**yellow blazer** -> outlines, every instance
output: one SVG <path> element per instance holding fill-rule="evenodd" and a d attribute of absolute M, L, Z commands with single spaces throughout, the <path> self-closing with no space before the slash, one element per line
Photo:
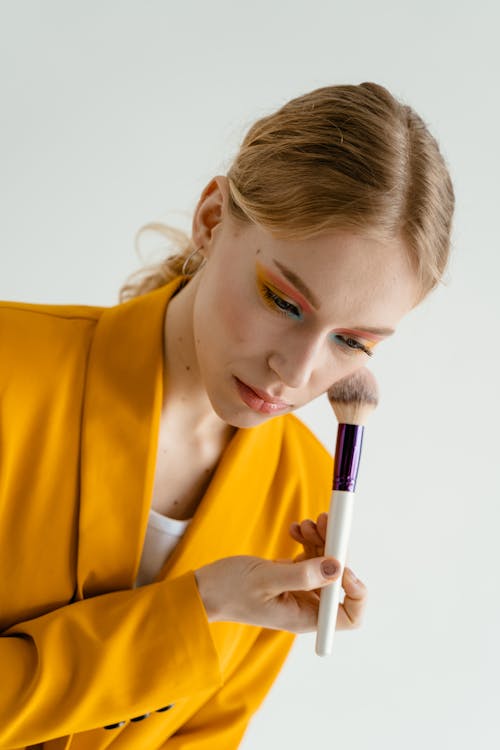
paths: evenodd
<path fill-rule="evenodd" d="M 186 277 L 180 277 L 159 289 L 114 307 L 32 304 L 4 301 L 0 306 L 0 749 L 39 747 L 54 750 L 100 750 L 112 744 L 113 748 L 208 750 L 236 749 L 251 717 L 261 703 L 284 662 L 295 636 L 291 633 L 235 623 L 208 623 L 193 571 L 212 560 L 245 553 L 271 559 L 294 557 L 301 549 L 289 536 L 288 525 L 328 509 L 333 458 L 306 426 L 292 414 L 272 418 L 258 427 L 237 429 L 185 534 L 153 583 L 134 590 L 150 510 L 163 391 L 163 324 L 167 302 Z M 103 728 L 124 721 L 123 727 Z"/>

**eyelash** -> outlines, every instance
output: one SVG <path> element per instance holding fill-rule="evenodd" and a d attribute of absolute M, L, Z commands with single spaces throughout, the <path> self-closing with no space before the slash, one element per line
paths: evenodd
<path fill-rule="evenodd" d="M 302 319 L 302 317 L 296 306 L 288 302 L 277 295 L 265 284 L 260 284 L 262 292 L 262 295 L 266 304 L 276 312 L 288 318 L 293 317 L 297 319 Z M 344 338 L 337 333 L 345 348 L 354 351 L 362 351 L 369 356 L 373 356 L 373 352 L 352 337 Z M 298 315 L 292 315 L 281 307 L 281 303 L 298 312 Z M 346 341 L 354 341 L 357 346 L 350 346 Z"/>

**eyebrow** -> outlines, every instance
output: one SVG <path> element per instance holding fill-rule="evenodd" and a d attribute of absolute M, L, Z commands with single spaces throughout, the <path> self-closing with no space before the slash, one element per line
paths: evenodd
<path fill-rule="evenodd" d="M 314 294 L 300 277 L 296 273 L 281 262 L 273 258 L 273 262 L 281 272 L 286 279 L 295 286 L 297 290 L 301 292 L 315 310 L 319 310 L 321 305 Z M 395 329 L 384 327 L 375 327 L 360 325 L 362 326 L 355 326 L 356 330 L 369 332 L 377 334 L 389 336 L 395 333 Z"/>

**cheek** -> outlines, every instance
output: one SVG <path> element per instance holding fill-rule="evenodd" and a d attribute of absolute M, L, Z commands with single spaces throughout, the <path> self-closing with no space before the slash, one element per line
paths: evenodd
<path fill-rule="evenodd" d="M 366 363 L 360 363 L 347 362 L 339 359 L 334 366 L 325 372 L 321 385 L 321 391 L 325 392 L 336 382 L 353 374 L 357 370 L 366 365 Z"/>
<path fill-rule="evenodd" d="M 307 387 L 314 396 L 314 397 L 327 391 L 329 387 L 339 380 L 348 376 L 361 367 L 366 364 L 364 355 L 359 358 L 342 356 L 336 349 L 334 345 L 330 345 L 328 341 L 325 341 L 324 345 L 325 349 L 318 353 L 318 358 L 315 360 L 309 383 Z"/>
<path fill-rule="evenodd" d="M 258 320 L 254 308 L 255 302 L 248 298 L 248 295 L 243 293 L 238 294 L 236 290 L 232 293 L 228 293 L 226 288 L 226 294 L 221 294 L 217 306 L 217 317 L 221 330 L 220 332 L 226 341 L 228 339 L 235 344 L 239 345 L 258 342 Z"/>

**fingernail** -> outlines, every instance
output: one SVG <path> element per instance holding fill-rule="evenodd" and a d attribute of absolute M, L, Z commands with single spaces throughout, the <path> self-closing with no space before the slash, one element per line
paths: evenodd
<path fill-rule="evenodd" d="M 323 561 L 321 564 L 321 570 L 322 574 L 326 577 L 333 577 L 337 573 L 338 569 L 334 563 L 330 561 Z"/>
<path fill-rule="evenodd" d="M 349 576 L 350 576 L 353 582 L 358 582 L 358 580 L 354 573 L 351 569 L 348 569 Z"/>

